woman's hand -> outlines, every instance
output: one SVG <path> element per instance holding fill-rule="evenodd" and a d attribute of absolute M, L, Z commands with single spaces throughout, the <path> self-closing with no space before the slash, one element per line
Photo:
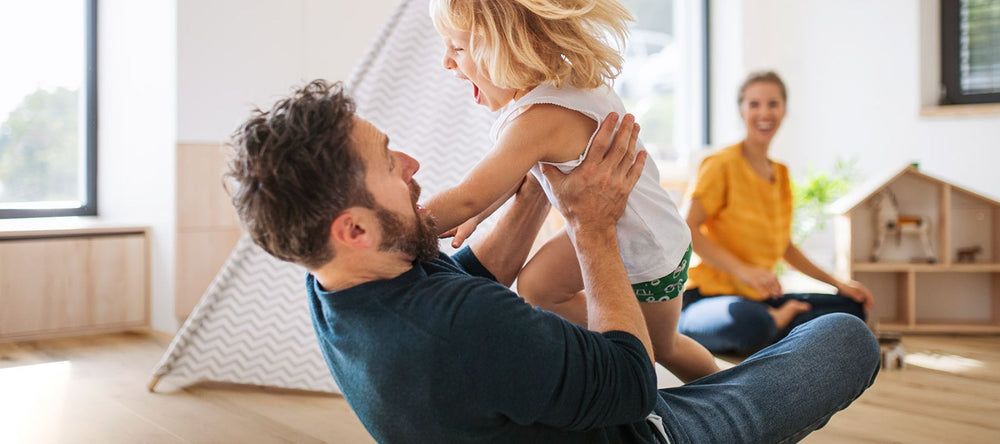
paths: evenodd
<path fill-rule="evenodd" d="M 780 282 L 774 273 L 765 269 L 752 266 L 746 266 L 741 268 L 737 274 L 738 278 L 762 295 L 772 298 L 781 297 L 783 293 Z"/>
<path fill-rule="evenodd" d="M 872 294 L 864 285 L 857 281 L 851 281 L 838 283 L 836 287 L 839 293 L 861 304 L 862 304 L 864 312 L 868 312 L 875 302 Z"/>

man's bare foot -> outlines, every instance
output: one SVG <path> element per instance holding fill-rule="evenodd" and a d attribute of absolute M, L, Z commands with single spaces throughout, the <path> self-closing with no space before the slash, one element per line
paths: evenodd
<path fill-rule="evenodd" d="M 790 299 L 778 308 L 773 308 L 769 307 L 768 311 L 774 320 L 776 325 L 779 330 L 784 329 L 792 320 L 796 315 L 809 311 L 812 307 L 809 303 L 793 299 Z"/>

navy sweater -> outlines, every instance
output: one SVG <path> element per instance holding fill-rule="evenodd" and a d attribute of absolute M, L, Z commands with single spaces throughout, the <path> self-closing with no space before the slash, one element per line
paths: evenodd
<path fill-rule="evenodd" d="M 433 261 L 415 264 L 412 269 L 393 279 L 370 282 L 337 292 L 324 292 L 311 274 L 306 279 L 314 325 L 324 357 L 343 395 L 373 437 L 383 443 L 513 442 L 522 443 L 596 443 L 658 442 L 645 418 L 652 412 L 657 393 L 655 372 L 640 341 L 631 334 L 616 331 L 600 334 L 573 325 L 551 313 L 533 308 L 494 279 L 467 247 L 451 258 L 443 254 Z"/>

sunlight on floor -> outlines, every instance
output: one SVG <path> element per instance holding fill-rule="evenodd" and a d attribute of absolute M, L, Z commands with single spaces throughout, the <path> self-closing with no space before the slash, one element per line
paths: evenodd
<path fill-rule="evenodd" d="M 971 370 L 980 368 L 984 365 L 981 361 L 956 355 L 938 353 L 936 352 L 921 352 L 909 354 L 905 357 L 906 364 L 934 370 L 942 371 L 952 373 L 962 373 Z"/>
<path fill-rule="evenodd" d="M 49 441 L 45 438 L 58 431 L 52 429 L 52 424 L 59 424 L 72 366 L 68 360 L 48 363 L 22 366 L 0 369 L 0 417 L 7 426 L 0 427 L 0 442 L 9 443 L 34 442 Z"/>

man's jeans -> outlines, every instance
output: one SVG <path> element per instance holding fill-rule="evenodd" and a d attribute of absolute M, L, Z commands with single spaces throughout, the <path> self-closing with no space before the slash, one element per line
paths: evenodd
<path fill-rule="evenodd" d="M 858 317 L 846 314 L 836 313 L 825 315 L 794 328 L 785 338 L 753 355 L 737 366 L 697 380 L 680 387 L 659 390 L 660 398 L 655 409 L 661 416 L 671 443 L 772 443 L 795 442 L 824 425 L 834 413 L 846 407 L 873 383 L 879 368 L 880 353 L 876 338 Z"/>

